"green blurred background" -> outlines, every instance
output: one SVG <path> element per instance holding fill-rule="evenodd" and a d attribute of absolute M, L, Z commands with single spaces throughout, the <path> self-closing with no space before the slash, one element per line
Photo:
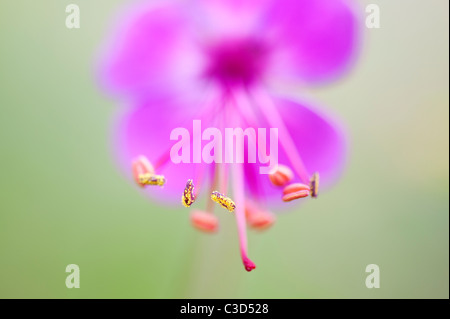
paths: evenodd
<path fill-rule="evenodd" d="M 379 3 L 381 10 L 381 29 L 366 29 L 363 53 L 354 71 L 342 82 L 308 92 L 318 100 L 332 108 L 347 123 L 352 149 L 348 169 L 339 184 L 316 201 L 310 201 L 292 213 L 279 216 L 278 223 L 267 233 L 250 233 L 249 244 L 250 254 L 259 267 L 252 273 L 245 272 L 240 262 L 234 219 L 221 214 L 222 231 L 214 237 L 198 233 L 189 226 L 188 214 L 180 208 L 171 209 L 151 202 L 120 174 L 112 157 L 111 124 L 118 109 L 117 103 L 102 96 L 93 78 L 93 57 L 110 26 L 111 19 L 126 1 L 112 0 L 2 0 L 0 6 L 0 280 L 0 298 L 361 298 L 449 298 L 449 292 L 449 30 L 449 2 L 445 0 L 361 1 L 363 11 L 367 3 Z M 65 6 L 71 3 L 79 4 L 81 12 L 81 28 L 70 30 L 65 27 Z M 81 289 L 67 289 L 65 267 L 73 262 L 81 268 Z M 381 289 L 367 289 L 365 267 L 373 262 L 381 268 Z"/>

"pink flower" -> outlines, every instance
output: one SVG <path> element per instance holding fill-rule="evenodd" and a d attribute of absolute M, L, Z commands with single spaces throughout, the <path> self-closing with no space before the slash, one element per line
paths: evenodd
<path fill-rule="evenodd" d="M 335 120 L 309 103 L 296 100 L 280 94 L 280 88 L 287 84 L 314 85 L 335 79 L 343 74 L 352 63 L 358 44 L 358 23 L 351 1 L 341 0 L 188 0 L 138 5 L 126 13 L 103 52 L 100 69 L 100 77 L 105 88 L 130 106 L 121 116 L 114 138 L 119 161 L 132 178 L 141 186 L 164 184 L 164 188 L 147 186 L 145 190 L 155 198 L 178 204 L 183 194 L 183 205 L 190 207 L 203 193 L 235 214 L 240 241 L 240 251 L 245 268 L 249 271 L 256 267 L 247 255 L 246 223 L 259 230 L 274 224 L 275 217 L 267 208 L 274 203 L 282 203 L 309 196 L 318 197 L 318 174 L 311 173 L 320 172 L 321 184 L 328 185 L 337 177 L 343 165 L 345 154 L 345 139 Z M 280 151 L 278 155 L 279 166 L 268 175 L 259 173 L 259 163 L 249 163 L 247 154 L 244 163 L 174 163 L 170 160 L 171 132 L 174 128 L 185 127 L 193 134 L 192 122 L 196 119 L 200 120 L 204 128 L 216 126 L 222 133 L 226 127 L 278 128 Z M 213 213 L 214 203 L 210 200 L 205 211 L 195 210 L 190 221 L 198 229 L 211 232 L 218 230 L 218 219 Z M 193 152 L 198 151 L 192 139 L 188 145 Z M 248 142 L 245 146 L 246 154 L 249 147 Z"/>

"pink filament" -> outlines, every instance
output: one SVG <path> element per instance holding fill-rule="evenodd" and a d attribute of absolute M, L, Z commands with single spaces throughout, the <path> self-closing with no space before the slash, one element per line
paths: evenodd
<path fill-rule="evenodd" d="M 279 129 L 280 142 L 286 153 L 295 171 L 304 183 L 309 183 L 309 175 L 306 169 L 302 159 L 296 148 L 295 144 L 290 134 L 281 117 L 277 111 L 276 107 L 270 97 L 261 91 L 254 91 L 253 96 L 257 104 L 266 118 L 270 126 Z"/>

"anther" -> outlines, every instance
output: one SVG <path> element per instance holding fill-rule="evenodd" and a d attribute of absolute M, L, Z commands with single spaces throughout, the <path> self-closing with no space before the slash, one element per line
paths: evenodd
<path fill-rule="evenodd" d="M 191 224 L 197 229 L 206 232 L 210 233 L 215 232 L 218 230 L 218 218 L 214 215 L 211 213 L 206 212 L 202 211 L 195 210 L 191 213 L 190 218 Z"/>
<path fill-rule="evenodd" d="M 319 172 L 318 174 L 317 172 L 313 174 L 310 180 L 311 197 L 316 198 L 318 197 L 319 189 Z"/>
<path fill-rule="evenodd" d="M 271 172 L 269 174 L 269 178 L 272 184 L 276 186 L 283 186 L 285 185 L 293 179 L 294 175 L 291 169 L 288 167 L 284 165 L 278 165 L 278 167 Z"/>
<path fill-rule="evenodd" d="M 275 215 L 267 211 L 262 210 L 252 204 L 246 204 L 245 210 L 247 222 L 248 222 L 249 226 L 257 230 L 264 230 L 270 227 L 275 223 L 276 217 Z"/>
<path fill-rule="evenodd" d="M 310 195 L 310 187 L 307 185 L 299 183 L 295 183 L 287 186 L 283 189 L 283 193 L 282 200 L 286 202 L 288 202 L 297 199 L 306 197 Z"/>
<path fill-rule="evenodd" d="M 150 175 L 154 175 L 154 170 L 153 166 L 148 160 L 146 157 L 141 155 L 141 156 L 137 157 L 132 163 L 132 168 L 133 176 L 136 182 L 139 186 L 144 187 L 146 184 L 141 183 L 141 176 L 144 175 L 148 174 Z"/>
<path fill-rule="evenodd" d="M 228 197 L 225 196 L 217 191 L 213 191 L 211 194 L 211 199 L 215 202 L 219 204 L 224 208 L 228 210 L 229 212 L 233 212 L 235 210 L 236 206 L 234 202 Z"/>
<path fill-rule="evenodd" d="M 162 175 L 146 174 L 142 174 L 140 175 L 139 176 L 139 184 L 142 185 L 151 185 L 162 186 L 164 185 L 166 181 L 164 176 Z"/>
<path fill-rule="evenodd" d="M 195 199 L 194 187 L 193 182 L 191 179 L 189 179 L 186 184 L 182 198 L 182 203 L 185 207 L 189 207 L 194 203 Z"/>

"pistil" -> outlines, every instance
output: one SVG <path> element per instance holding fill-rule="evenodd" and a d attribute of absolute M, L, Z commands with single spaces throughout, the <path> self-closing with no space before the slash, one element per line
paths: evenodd
<path fill-rule="evenodd" d="M 243 179 L 242 164 L 232 164 L 233 172 L 233 188 L 235 195 L 234 195 L 237 202 L 239 204 L 236 208 L 236 213 L 235 213 L 238 231 L 239 239 L 240 246 L 241 256 L 245 269 L 249 272 L 256 268 L 256 265 L 248 258 L 247 249 L 246 219 L 245 216 L 245 197 Z"/>

